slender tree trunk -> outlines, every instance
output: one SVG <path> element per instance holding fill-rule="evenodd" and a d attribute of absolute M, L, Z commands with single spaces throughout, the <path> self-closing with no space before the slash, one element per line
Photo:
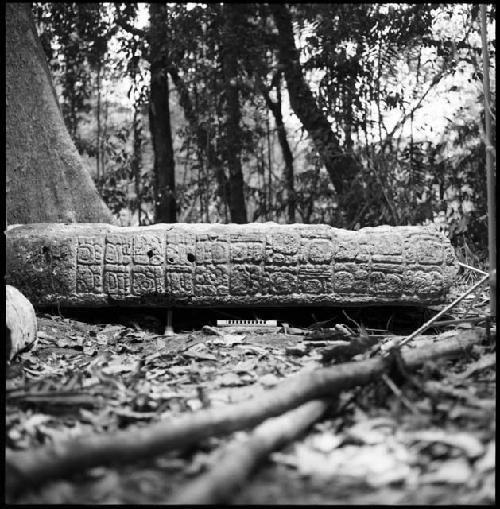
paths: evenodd
<path fill-rule="evenodd" d="M 199 209 L 199 219 L 202 223 L 204 219 L 204 203 L 203 196 L 205 188 L 203 181 L 203 156 L 200 149 L 197 151 L 198 169 L 198 182 L 199 204 L 200 208 Z"/>
<path fill-rule="evenodd" d="M 108 108 L 107 91 L 105 88 L 104 92 L 103 113 L 104 116 L 102 132 L 102 143 L 105 144 L 107 136 L 108 118 Z M 107 161 L 106 156 L 106 152 L 105 148 L 102 152 L 100 159 L 101 161 L 101 167 L 102 171 L 101 174 L 103 179 L 105 178 L 106 170 L 106 165 Z"/>
<path fill-rule="evenodd" d="M 288 197 L 288 219 L 289 223 L 295 223 L 296 200 L 294 186 L 294 175 L 293 156 L 287 139 L 285 126 L 283 120 L 281 105 L 281 77 L 277 82 L 277 101 L 276 103 L 271 100 L 269 92 L 264 86 L 260 85 L 261 90 L 269 110 L 273 113 L 277 128 L 278 138 L 281 148 L 285 165 L 285 178 Z"/>
<path fill-rule="evenodd" d="M 277 85 L 277 106 L 275 118 L 276 118 L 278 136 L 284 159 L 285 165 L 286 184 L 288 196 L 288 219 L 289 223 L 295 223 L 295 212 L 296 208 L 294 182 L 294 173 L 293 156 L 287 139 L 285 126 L 283 121 L 282 112 L 281 89 L 281 78 L 280 78 Z"/>
<path fill-rule="evenodd" d="M 269 111 L 266 111 L 266 142 L 267 152 L 266 150 L 267 158 L 267 175 L 268 179 L 267 186 L 268 200 L 269 206 L 268 211 L 268 215 L 266 215 L 266 219 L 269 220 L 273 219 L 272 202 L 272 172 L 271 149 L 270 134 L 269 115 Z"/>
<path fill-rule="evenodd" d="M 136 199 L 136 206 L 138 217 L 138 225 L 141 226 L 141 197 L 140 180 L 141 158 L 141 150 L 142 142 L 140 124 L 139 110 L 138 106 L 134 104 L 133 133 L 133 169 Z"/>
<path fill-rule="evenodd" d="M 99 196 L 88 171 L 81 159 L 64 123 L 43 50 L 39 41 L 32 16 L 30 3 L 7 3 L 5 32 L 6 48 L 5 56 L 6 86 L 6 224 L 38 222 L 115 222 L 111 213 Z"/>
<path fill-rule="evenodd" d="M 292 21 L 291 16 L 286 5 L 277 3 L 270 3 L 269 6 L 279 33 L 277 40 L 280 62 L 284 70 L 291 106 L 308 132 L 320 157 L 322 163 L 326 168 L 339 196 L 345 191 L 347 183 L 355 177 L 357 166 L 354 160 L 342 150 L 338 141 L 326 116 L 318 106 L 310 89 L 304 78 L 300 64 L 299 52 L 295 44 Z"/>
<path fill-rule="evenodd" d="M 100 119 L 101 105 L 101 93 L 100 68 L 100 64 L 97 67 L 97 104 L 96 113 L 97 131 L 96 154 L 96 180 L 99 187 L 100 177 L 100 162 L 101 140 L 101 135 L 100 131 L 101 123 Z"/>
<path fill-rule="evenodd" d="M 262 215 L 267 219 L 268 217 L 268 205 L 266 185 L 265 164 L 265 158 L 263 144 L 260 148 L 261 164 L 261 187 L 260 191 L 262 198 L 263 205 L 261 209 L 263 211 L 259 214 Z"/>
<path fill-rule="evenodd" d="M 165 7 L 161 4 L 150 3 L 150 70 L 151 74 L 150 91 L 150 106 L 149 110 L 150 124 L 154 152 L 155 198 L 156 222 L 176 222 L 176 203 L 175 168 L 170 118 L 169 95 L 169 84 L 167 72 L 164 66 L 164 46 L 162 11 Z"/>
<path fill-rule="evenodd" d="M 182 79 L 173 65 L 169 64 L 169 73 L 179 95 L 179 102 L 184 111 L 184 115 L 194 134 L 199 148 L 206 154 L 208 167 L 214 171 L 217 182 L 217 191 L 225 208 L 229 202 L 229 195 L 230 191 L 228 179 L 224 171 L 223 164 L 218 155 L 212 143 L 205 126 L 199 123 L 198 119 L 186 86 Z"/>
<path fill-rule="evenodd" d="M 228 164 L 230 176 L 230 209 L 231 221 L 237 223 L 247 223 L 245 200 L 243 189 L 243 177 L 240 157 L 242 148 L 241 142 L 242 136 L 240 124 L 241 113 L 240 111 L 238 81 L 238 49 L 239 45 L 238 24 L 239 7 L 235 4 L 224 4 L 223 51 L 222 51 L 227 119 L 226 123 L 226 160 Z"/>

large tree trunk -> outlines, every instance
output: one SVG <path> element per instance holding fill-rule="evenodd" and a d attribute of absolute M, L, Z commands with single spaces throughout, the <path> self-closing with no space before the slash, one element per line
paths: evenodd
<path fill-rule="evenodd" d="M 247 217 L 243 188 L 243 177 L 240 157 L 242 146 L 241 142 L 242 136 L 240 125 L 241 112 L 240 111 L 238 81 L 238 48 L 240 44 L 238 30 L 238 11 L 241 7 L 235 4 L 224 4 L 223 51 L 222 51 L 227 118 L 226 123 L 226 160 L 229 166 L 230 180 L 230 207 L 231 221 L 237 223 L 247 223 Z"/>
<path fill-rule="evenodd" d="M 38 222 L 114 222 L 113 216 L 99 196 L 91 179 L 65 126 L 47 65 L 46 58 L 38 38 L 32 16 L 30 3 L 7 3 L 6 10 L 6 214 L 7 224 Z"/>
<path fill-rule="evenodd" d="M 163 33 L 162 4 L 151 3 L 150 8 L 150 70 L 151 74 L 150 91 L 150 127 L 152 138 L 154 154 L 155 198 L 156 222 L 176 222 L 176 205 L 175 168 L 170 118 L 169 95 L 169 85 L 167 72 L 165 68 L 164 47 L 165 42 Z"/>
<path fill-rule="evenodd" d="M 304 78 L 300 64 L 299 52 L 295 44 L 293 30 L 292 19 L 287 7 L 283 4 L 275 3 L 270 3 L 269 6 L 272 12 L 274 20 L 279 32 L 277 39 L 280 62 L 284 70 L 291 105 L 304 127 L 308 132 L 320 157 L 322 163 L 326 168 L 338 194 L 341 196 L 345 189 L 347 183 L 355 177 L 356 164 L 352 158 L 344 153 L 327 117 L 318 106 L 310 89 Z"/>

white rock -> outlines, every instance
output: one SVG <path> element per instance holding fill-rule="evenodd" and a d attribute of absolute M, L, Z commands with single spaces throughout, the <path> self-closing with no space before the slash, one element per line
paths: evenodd
<path fill-rule="evenodd" d="M 35 345 L 37 340 L 37 321 L 35 311 L 29 300 L 18 290 L 12 286 L 6 284 L 6 326 L 10 333 L 6 335 L 6 356 L 9 361 L 19 352 L 27 348 Z"/>

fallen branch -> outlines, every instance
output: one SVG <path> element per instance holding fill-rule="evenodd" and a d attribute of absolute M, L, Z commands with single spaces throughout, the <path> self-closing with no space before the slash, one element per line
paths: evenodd
<path fill-rule="evenodd" d="M 265 460 L 271 452 L 282 447 L 296 439 L 318 420 L 322 417 L 331 402 L 324 400 L 313 400 L 278 417 L 267 420 L 256 428 L 249 438 L 233 442 L 226 448 L 221 459 L 208 473 L 201 476 L 186 485 L 164 503 L 169 504 L 215 504 L 228 502 L 232 495 L 242 486 L 259 464 Z"/>
<path fill-rule="evenodd" d="M 10 497 L 21 490 L 29 489 L 50 479 L 66 477 L 100 465 L 123 464 L 159 455 L 167 451 L 191 446 L 208 437 L 225 435 L 235 431 L 251 428 L 266 419 L 280 415 L 310 400 L 333 396 L 341 391 L 368 384 L 390 368 L 392 361 L 390 357 L 378 357 L 359 362 L 349 362 L 296 375 L 287 379 L 265 394 L 246 402 L 221 408 L 207 409 L 135 430 L 129 430 L 78 438 L 33 450 L 18 452 L 6 451 L 6 490 Z M 432 359 L 462 355 L 464 351 L 484 338 L 484 333 L 469 329 L 455 338 L 448 338 L 440 344 L 438 335 L 436 343 L 423 348 L 403 349 L 402 356 L 407 367 L 414 369 Z"/>
<path fill-rule="evenodd" d="M 465 318 L 445 320 L 436 322 L 433 323 L 433 327 L 440 327 L 452 325 L 457 325 L 463 323 L 478 324 L 484 322 L 488 320 L 488 316 L 477 316 L 475 317 Z"/>
<path fill-rule="evenodd" d="M 392 349 L 399 348 L 407 344 L 420 334 L 431 327 L 437 320 L 451 309 L 490 278 L 490 274 L 486 274 L 478 281 L 465 292 L 444 308 L 429 320 L 416 330 L 408 336 L 392 347 Z M 383 355 L 391 355 L 391 350 L 390 350 Z"/>

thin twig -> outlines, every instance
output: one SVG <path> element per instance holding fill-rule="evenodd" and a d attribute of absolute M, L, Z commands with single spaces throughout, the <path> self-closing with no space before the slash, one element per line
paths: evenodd
<path fill-rule="evenodd" d="M 461 262 L 458 262 L 458 266 L 459 265 L 470 270 L 480 273 L 484 275 L 488 274 L 488 273 L 480 269 L 478 269 L 474 267 L 468 265 Z"/>
<path fill-rule="evenodd" d="M 360 324 L 350 317 L 349 316 L 344 309 L 342 312 L 346 318 L 357 326 L 359 332 L 360 328 L 361 330 Z"/>
<path fill-rule="evenodd" d="M 391 390 L 409 410 L 415 415 L 419 413 L 416 409 L 404 395 L 402 391 L 397 386 L 386 373 L 382 374 L 382 379 Z"/>
<path fill-rule="evenodd" d="M 439 312 L 433 317 L 412 333 L 400 341 L 395 343 L 388 351 L 383 354 L 383 356 L 390 356 L 393 350 L 401 347 L 407 344 L 411 341 L 417 336 L 426 330 L 434 324 L 437 320 L 460 302 L 467 296 L 479 287 L 490 278 L 489 274 L 486 274 L 468 290 Z"/>

